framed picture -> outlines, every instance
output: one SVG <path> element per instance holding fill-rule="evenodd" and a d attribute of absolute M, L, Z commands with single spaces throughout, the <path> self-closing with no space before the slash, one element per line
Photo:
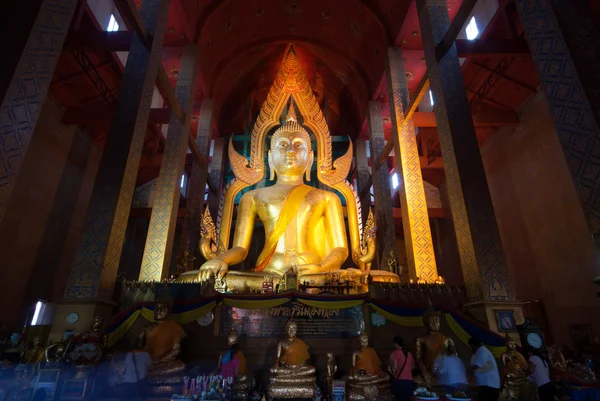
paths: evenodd
<path fill-rule="evenodd" d="M 498 326 L 498 330 L 501 332 L 516 332 L 517 330 L 516 322 L 514 314 L 514 310 L 494 310 L 495 315 Z"/>

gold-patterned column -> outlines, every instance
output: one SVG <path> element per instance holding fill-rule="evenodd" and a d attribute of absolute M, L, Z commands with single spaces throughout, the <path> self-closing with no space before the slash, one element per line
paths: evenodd
<path fill-rule="evenodd" d="M 379 270 L 388 270 L 400 275 L 407 273 L 399 271 L 400 267 L 397 265 L 398 257 L 394 222 L 391 197 L 391 181 L 388 168 L 387 163 L 381 164 L 377 162 L 377 155 L 381 154 L 385 146 L 385 141 L 383 123 L 383 119 L 381 113 L 381 105 L 375 101 L 370 101 L 368 108 L 369 136 L 371 155 L 372 180 L 375 199 L 375 206 L 374 211 L 377 229 L 377 257 Z"/>
<path fill-rule="evenodd" d="M 190 127 L 191 115 L 196 85 L 196 77 L 198 53 L 196 44 L 189 44 L 184 47 L 175 92 L 177 98 L 185 114 L 185 120 L 183 124 L 173 110 L 171 113 L 162 163 L 156 186 L 156 193 L 153 205 L 139 277 L 139 281 L 160 281 L 169 273 L 180 195 L 180 181 L 183 171 Z"/>
<path fill-rule="evenodd" d="M 210 148 L 212 128 L 212 123 L 214 111 L 214 101 L 210 99 L 205 99 L 202 102 L 197 131 L 196 144 L 202 158 L 202 166 L 193 161 L 192 172 L 189 180 L 186 213 L 181 241 L 180 252 L 186 250 L 192 255 L 196 256 L 196 265 L 200 262 L 201 257 L 199 252 L 200 226 L 202 215 L 204 208 L 204 199 L 206 190 L 208 161 Z M 216 219 L 215 215 L 212 219 Z"/>
<path fill-rule="evenodd" d="M 208 195 L 207 205 L 214 220 L 216 221 L 219 206 L 220 198 L 222 191 L 224 170 L 225 152 L 225 138 L 216 138 L 215 137 L 211 162 L 209 170 L 209 176 L 215 191 L 210 191 Z"/>
<path fill-rule="evenodd" d="M 103 152 L 91 199 L 81 243 L 68 279 L 65 295 L 66 299 L 102 300 L 111 299 L 117 274 L 136 182 L 144 141 L 148 127 L 148 118 L 157 77 L 158 69 L 161 64 L 161 55 L 170 0 L 143 0 L 140 11 L 142 20 L 149 34 L 153 39 L 148 47 L 146 40 L 134 34 L 131 42 L 129 54 L 113 115 L 106 145 Z"/>
<path fill-rule="evenodd" d="M 394 138 L 394 146 L 397 170 L 401 173 L 401 182 L 399 186 L 403 225 L 408 265 L 408 272 L 411 279 L 419 279 L 429 283 L 435 282 L 438 276 L 422 176 L 418 149 L 414 127 L 412 120 L 406 121 L 404 112 L 409 104 L 409 94 L 401 48 L 389 47 L 386 63 L 386 72 L 388 96 L 390 104 L 390 114 Z"/>
<path fill-rule="evenodd" d="M 78 0 L 43 0 L 39 6 L 37 16 L 20 55 L 14 71 L 0 105 L 0 223 L 1 223 L 37 122 L 49 89 L 58 59 L 61 53 Z M 9 74 L 11 64 L 7 54 L 3 54 L 3 67 L 8 69 L 2 74 Z M 12 18 L 8 14 L 2 18 Z M 11 41 L 6 36 L 3 41 Z M 37 12 L 32 8 L 31 13 Z"/>
<path fill-rule="evenodd" d="M 508 279 L 507 268 L 486 177 L 462 74 L 461 66 L 455 43 L 450 47 L 444 56 L 439 59 L 435 48 L 443 40 L 451 25 L 446 0 L 416 0 L 417 8 L 433 98 L 438 132 L 444 163 L 447 187 L 465 284 L 469 298 L 473 300 L 496 301 L 509 301 L 513 299 L 512 287 Z"/>
<path fill-rule="evenodd" d="M 360 138 L 355 141 L 356 178 L 357 182 L 357 191 L 361 205 L 362 215 L 361 223 L 364 225 L 368 217 L 369 209 L 371 206 L 371 196 L 370 189 L 372 184 L 371 177 L 371 169 L 368 164 L 367 147 L 366 140 Z"/>

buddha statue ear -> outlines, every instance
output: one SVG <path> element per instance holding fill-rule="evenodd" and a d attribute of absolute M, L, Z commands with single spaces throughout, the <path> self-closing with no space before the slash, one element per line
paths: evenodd
<path fill-rule="evenodd" d="M 272 158 L 272 154 L 270 150 L 268 152 L 268 163 L 270 171 L 270 176 L 269 180 L 272 181 L 276 180 L 275 179 L 275 170 L 273 166 Z"/>
<path fill-rule="evenodd" d="M 308 166 L 305 172 L 305 177 L 307 182 L 310 182 L 312 166 L 314 162 L 314 155 L 312 151 L 309 156 L 309 161 Z"/>

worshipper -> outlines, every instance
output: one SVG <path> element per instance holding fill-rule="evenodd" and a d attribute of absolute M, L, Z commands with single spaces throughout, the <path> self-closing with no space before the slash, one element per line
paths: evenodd
<path fill-rule="evenodd" d="M 539 401 L 553 401 L 555 392 L 554 384 L 551 380 L 550 375 L 550 362 L 548 358 L 537 350 L 529 351 L 529 371 L 531 379 L 535 382 L 538 391 Z"/>
<path fill-rule="evenodd" d="M 471 361 L 471 365 L 476 384 L 479 391 L 479 399 L 482 401 L 497 401 L 499 397 L 501 385 L 500 376 L 496 361 L 490 351 L 476 338 L 470 338 L 469 343 L 474 353 Z"/>
<path fill-rule="evenodd" d="M 230 378 L 228 377 L 236 378 L 240 373 L 245 374 L 245 359 L 243 355 L 238 349 L 238 344 L 236 343 L 231 345 L 229 351 L 221 358 L 220 364 L 221 376 L 225 378 Z"/>
<path fill-rule="evenodd" d="M 448 346 L 446 351 L 439 356 L 434 363 L 434 372 L 437 376 L 439 385 L 443 387 L 445 392 L 451 394 L 457 391 L 461 391 L 466 392 L 469 387 L 465 366 L 463 362 L 457 354 L 456 348 L 453 343 Z"/>
<path fill-rule="evenodd" d="M 389 371 L 392 377 L 392 392 L 395 401 L 410 401 L 415 387 L 412 373 L 415 366 L 415 362 L 412 354 L 404 348 L 404 342 L 402 337 L 398 335 L 394 337 L 393 343 L 394 349 L 390 357 L 389 367 Z"/>

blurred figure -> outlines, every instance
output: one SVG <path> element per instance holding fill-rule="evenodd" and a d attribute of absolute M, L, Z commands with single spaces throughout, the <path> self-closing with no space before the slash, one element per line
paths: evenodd
<path fill-rule="evenodd" d="M 404 348 L 404 342 L 402 336 L 396 336 L 394 339 L 394 350 L 390 356 L 389 367 L 389 371 L 392 377 L 392 391 L 395 401 L 410 401 L 415 387 L 412 372 L 415 366 L 415 361 L 412 354 Z"/>
<path fill-rule="evenodd" d="M 555 392 L 554 384 L 551 380 L 550 375 L 550 360 L 544 355 L 537 350 L 529 351 L 529 372 L 538 390 L 539 401 L 553 401 Z"/>
<path fill-rule="evenodd" d="M 439 384 L 444 387 L 444 389 L 447 393 L 452 394 L 456 391 L 467 391 L 469 387 L 465 366 L 462 360 L 458 356 L 454 344 L 450 344 L 445 352 L 438 357 L 434 364 L 434 372 L 438 379 Z"/>
<path fill-rule="evenodd" d="M 496 361 L 491 352 L 476 338 L 470 338 L 469 343 L 474 353 L 474 354 L 471 360 L 471 365 L 476 384 L 479 390 L 479 399 L 482 401 L 497 401 L 499 397 L 501 385 L 500 380 L 500 376 Z"/>

